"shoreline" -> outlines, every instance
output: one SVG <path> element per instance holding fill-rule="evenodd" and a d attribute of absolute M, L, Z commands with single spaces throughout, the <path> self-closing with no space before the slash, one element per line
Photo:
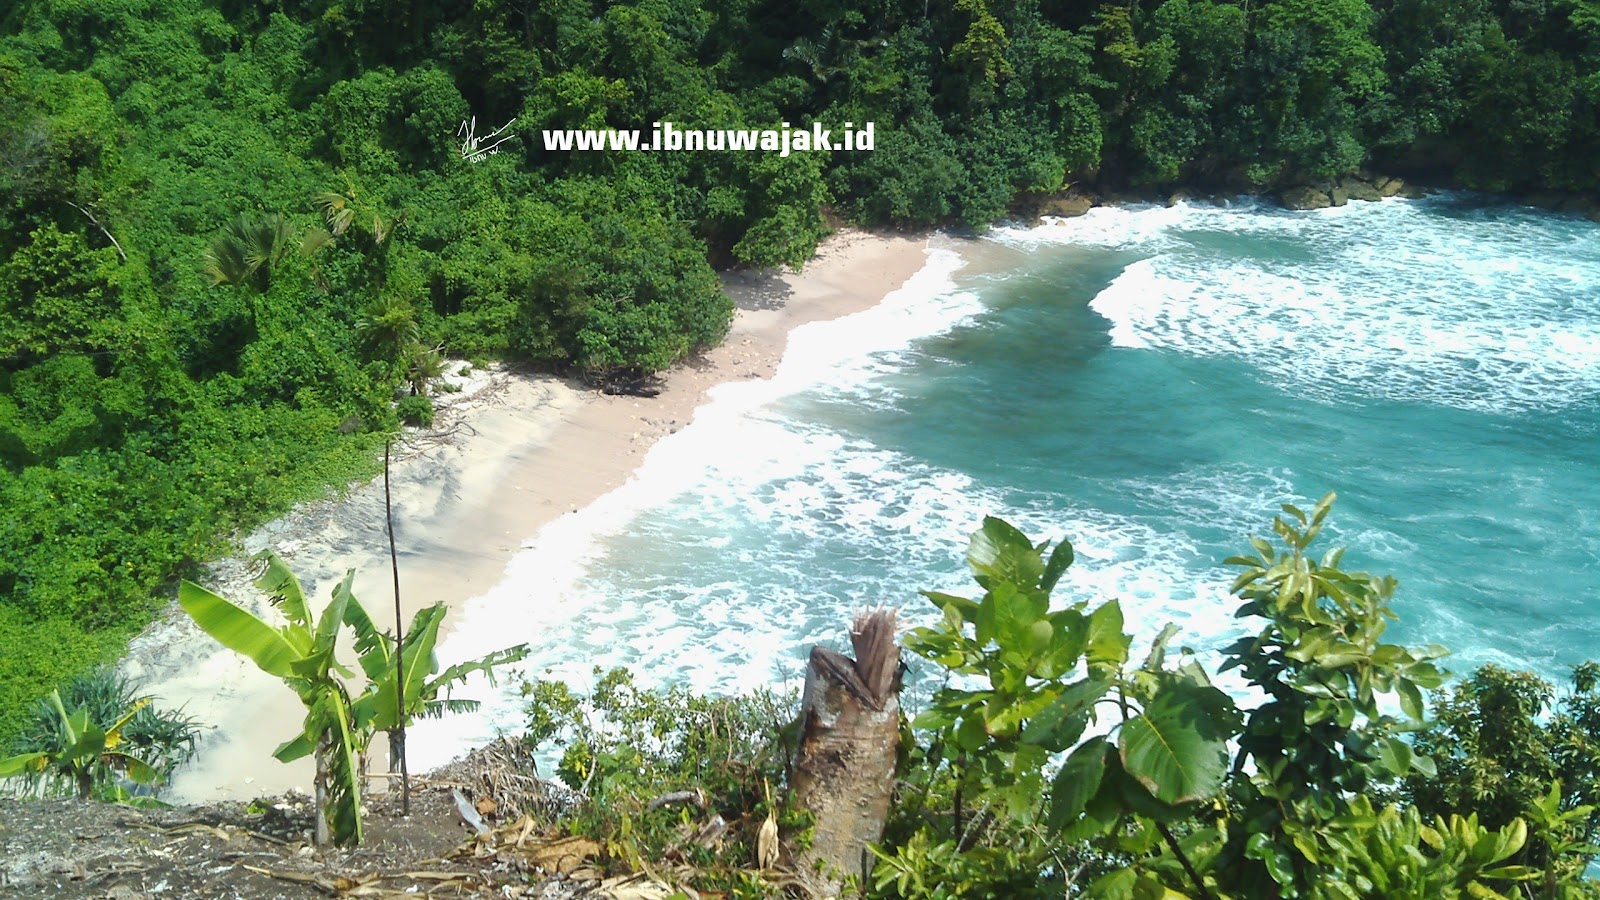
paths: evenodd
<path fill-rule="evenodd" d="M 928 239 L 846 230 L 828 238 L 802 272 L 724 272 L 723 285 L 737 309 L 725 341 L 663 373 L 660 395 L 651 399 L 586 392 L 555 376 L 524 376 L 501 366 L 462 377 L 460 393 L 442 393 L 437 426 L 398 445 L 391 475 L 404 616 L 439 600 L 451 608 L 440 637 L 459 626 L 467 604 L 499 584 L 514 556 L 545 526 L 590 504 L 628 482 L 656 441 L 688 424 L 717 385 L 774 377 L 795 328 L 874 308 L 927 264 Z M 196 761 L 176 776 L 167 796 L 175 802 L 245 798 L 311 786 L 311 760 L 282 765 L 270 755 L 304 717 L 299 701 L 283 685 L 199 631 L 175 605 L 131 642 L 120 669 L 166 706 L 183 708 L 207 729 Z M 248 555 L 271 546 L 287 561 L 318 608 L 347 569 L 357 569 L 354 592 L 380 622 L 393 604 L 380 477 L 338 499 L 311 503 L 260 527 L 242 540 L 244 553 L 211 564 L 206 586 L 264 615 L 269 608 L 249 580 Z"/>

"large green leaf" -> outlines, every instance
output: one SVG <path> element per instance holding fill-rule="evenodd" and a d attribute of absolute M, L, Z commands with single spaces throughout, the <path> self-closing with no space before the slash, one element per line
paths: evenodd
<path fill-rule="evenodd" d="M 408 699 L 408 707 L 420 707 L 426 683 L 438 668 L 435 652 L 440 629 L 447 610 L 442 602 L 419 611 L 414 617 L 401 652 L 405 663 L 405 695 Z"/>
<path fill-rule="evenodd" d="M 315 748 L 315 742 L 313 738 L 301 733 L 279 745 L 273 752 L 274 758 L 286 763 L 311 755 Z"/>
<path fill-rule="evenodd" d="M 1200 687 L 1187 682 L 1168 682 L 1141 714 L 1124 723 L 1119 736 L 1120 757 L 1126 771 L 1163 803 L 1175 805 L 1211 797 L 1220 790 L 1227 773 L 1227 744 L 1238 715 L 1226 695 L 1212 687 Z"/>
<path fill-rule="evenodd" d="M 301 655 L 284 637 L 282 633 L 235 604 L 191 582 L 183 581 L 179 590 L 179 603 L 199 627 L 223 645 L 245 656 L 269 674 L 286 678 L 294 674 L 292 665 Z"/>
<path fill-rule="evenodd" d="M 41 772 L 47 767 L 49 760 L 49 754 L 45 752 L 32 752 L 6 758 L 0 759 L 0 777 L 10 777 Z"/>
<path fill-rule="evenodd" d="M 978 609 L 978 603 L 970 599 L 938 592 L 927 591 L 922 594 L 943 611 L 949 611 L 953 609 L 960 619 L 968 623 L 974 622 Z"/>
<path fill-rule="evenodd" d="M 1029 720 L 1021 735 L 1021 741 L 1042 746 L 1053 752 L 1061 752 L 1076 743 L 1086 727 L 1091 708 L 1110 689 L 1110 679 L 1092 676 L 1069 686 L 1044 710 Z"/>
<path fill-rule="evenodd" d="M 342 580 L 333 588 L 329 605 L 325 607 L 319 618 L 316 633 L 316 644 L 318 649 L 332 645 L 337 638 L 338 631 L 345 620 L 345 613 L 349 606 L 358 604 L 353 595 L 351 587 L 356 571 L 350 568 Z"/>
<path fill-rule="evenodd" d="M 1056 775 L 1050 792 L 1049 825 L 1054 830 L 1059 831 L 1075 822 L 1084 811 L 1090 799 L 1099 791 L 1106 769 L 1107 756 L 1111 749 L 1109 742 L 1104 737 L 1096 737 L 1086 742 L 1073 751 Z"/>
<path fill-rule="evenodd" d="M 293 672 L 302 678 L 321 680 L 331 677 L 330 671 L 347 677 L 353 674 L 336 660 L 339 631 L 346 617 L 345 613 L 349 606 L 357 602 L 350 591 L 355 570 L 349 570 L 343 580 L 332 589 L 329 605 L 325 606 L 318 619 L 315 633 L 311 636 L 309 649 L 303 657 L 292 665 Z"/>
<path fill-rule="evenodd" d="M 1088 618 L 1087 647 L 1088 663 L 1092 666 L 1098 665 L 1119 666 L 1127 661 L 1130 638 L 1123 633 L 1124 620 L 1119 602 L 1112 600 L 1106 602 L 1092 612 Z"/>
<path fill-rule="evenodd" d="M 979 625 L 987 626 L 987 634 L 977 634 L 980 644 L 992 639 L 1000 645 L 1002 656 L 1011 655 L 1010 663 L 1021 666 L 1049 646 L 1053 628 L 1045 618 L 1048 613 L 1048 599 L 1042 595 L 1017 589 L 1009 583 L 997 583 L 980 606 Z"/>
<path fill-rule="evenodd" d="M 1000 581 L 1007 581 L 1027 591 L 1037 586 L 1045 570 L 1040 553 L 1023 533 L 1004 521 L 994 517 L 986 517 L 980 530 L 974 533 L 969 544 L 968 560 L 980 584 L 988 589 Z"/>
<path fill-rule="evenodd" d="M 349 603 L 344 609 L 344 620 L 354 634 L 354 648 L 363 671 L 371 681 L 380 680 L 391 665 L 393 637 L 377 628 L 361 603 Z"/>
<path fill-rule="evenodd" d="M 1071 545 L 1066 539 L 1062 539 L 1053 550 L 1049 558 L 1039 586 L 1047 593 L 1053 590 L 1059 580 L 1075 559 L 1074 551 Z"/>
<path fill-rule="evenodd" d="M 417 612 L 406 633 L 402 655 L 405 671 L 405 704 L 407 716 L 415 715 L 429 698 L 424 687 L 436 669 L 433 653 L 439 629 L 446 611 L 443 604 L 435 604 Z M 379 677 L 373 679 L 372 687 L 356 701 L 357 720 L 369 721 L 376 730 L 385 731 L 398 727 L 400 720 L 400 699 L 397 695 L 398 675 L 391 655 L 390 663 Z"/>
<path fill-rule="evenodd" d="M 495 683 L 494 671 L 497 667 L 523 661 L 532 650 L 527 644 L 520 644 L 493 652 L 477 659 L 450 666 L 429 682 L 424 695 L 435 697 L 439 688 L 462 681 L 473 672 L 482 672 L 491 684 Z"/>
<path fill-rule="evenodd" d="M 160 780 L 160 776 L 154 768 L 144 761 L 130 754 L 119 751 L 110 751 L 100 755 L 101 761 L 121 769 L 125 776 L 136 783 L 144 785 L 154 785 Z"/>

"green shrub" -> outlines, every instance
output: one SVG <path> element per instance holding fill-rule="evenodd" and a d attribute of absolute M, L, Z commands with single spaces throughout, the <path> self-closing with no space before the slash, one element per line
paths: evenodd
<path fill-rule="evenodd" d="M 424 428 L 432 427 L 435 419 L 435 409 L 431 398 L 424 394 L 413 394 L 401 398 L 396 405 L 396 412 L 401 421 L 410 426 Z"/>
<path fill-rule="evenodd" d="M 198 721 L 179 710 L 159 708 L 130 681 L 109 667 L 102 667 L 72 677 L 59 691 L 61 702 L 67 710 L 87 709 L 90 723 L 107 730 L 131 710 L 138 709 L 121 730 L 122 742 L 119 748 L 150 765 L 158 777 L 155 788 L 168 781 L 175 770 L 194 758 L 201 730 Z M 62 744 L 61 721 L 51 700 L 45 697 L 34 704 L 29 717 L 9 750 L 10 754 L 47 751 Z M 101 790 L 111 791 L 110 771 L 102 769 L 95 774 Z"/>
<path fill-rule="evenodd" d="M 524 686 L 529 716 L 526 743 L 561 752 L 557 775 L 584 798 L 565 825 L 574 831 L 594 837 L 610 848 L 611 861 L 633 870 L 661 859 L 669 850 L 685 853 L 685 860 L 703 871 L 698 887 L 713 889 L 731 887 L 754 858 L 757 830 L 770 810 L 786 835 L 803 837 L 806 821 L 780 805 L 787 759 L 781 735 L 796 715 L 798 697 L 762 691 L 739 697 L 701 697 L 681 687 L 646 690 L 638 687 L 627 669 L 595 670 L 596 684 L 587 696 L 575 694 L 564 683 L 544 679 Z M 711 821 L 717 815 L 730 827 L 719 853 L 684 841 L 684 834 Z M 650 806 L 652 799 L 692 791 L 694 800 Z"/>
<path fill-rule="evenodd" d="M 1278 543 L 1252 538 L 1253 554 L 1227 560 L 1243 570 L 1233 583 L 1241 617 L 1259 622 L 1259 631 L 1224 648 L 1223 670 L 1238 668 L 1263 702 L 1243 711 L 1215 687 L 1187 648 L 1175 665 L 1166 659 L 1176 627 L 1163 629 L 1142 665 L 1133 665 L 1117 602 L 1051 609 L 1050 592 L 1072 563 L 1070 545 L 1035 544 L 1007 523 L 989 518 L 972 540 L 967 559 L 984 593 L 978 600 L 928 592 L 944 616 L 937 626 L 912 630 L 905 646 L 955 675 L 921 714 L 905 790 L 870 883 L 875 896 L 900 898 L 1043 897 L 1086 885 L 1086 896 L 1124 900 L 1146 897 L 1452 898 L 1505 896 L 1542 881 L 1539 897 L 1589 897 L 1595 887 L 1581 878 L 1594 807 L 1566 804 L 1556 788 L 1524 805 L 1525 818 L 1481 822 L 1471 806 L 1426 820 L 1423 809 L 1386 802 L 1402 777 L 1427 785 L 1436 767 L 1404 738 L 1427 720 L 1422 691 L 1440 685 L 1442 647 L 1407 648 L 1383 642 L 1395 580 L 1341 569 L 1342 551 L 1311 555 L 1334 499 L 1331 493 L 1308 512 L 1287 504 L 1272 524 Z M 1584 738 L 1600 707 L 1589 696 L 1600 668 L 1582 669 L 1574 714 L 1557 726 L 1570 743 Z M 1543 869 L 1525 854 L 1530 834 L 1552 835 L 1572 862 Z M 1586 744 L 1571 743 L 1575 757 L 1591 755 Z"/>

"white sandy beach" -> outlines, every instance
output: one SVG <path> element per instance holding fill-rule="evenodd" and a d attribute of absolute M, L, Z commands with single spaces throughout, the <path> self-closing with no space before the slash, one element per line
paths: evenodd
<path fill-rule="evenodd" d="M 444 394 L 436 428 L 399 446 L 392 477 L 404 614 L 442 600 L 455 611 L 499 582 L 512 558 L 541 527 L 624 484 L 656 440 L 688 424 L 712 387 L 726 382 L 772 377 L 793 329 L 806 323 L 836 319 L 874 306 L 926 263 L 926 239 L 843 232 L 830 239 L 801 273 L 730 273 L 723 281 L 739 310 L 725 343 L 669 372 L 658 398 L 604 396 L 547 376 L 529 377 L 500 369 L 468 375 L 459 394 Z M 286 766 L 270 757 L 275 746 L 292 735 L 303 714 L 297 698 L 287 688 L 197 630 L 174 604 L 168 614 L 133 641 L 122 669 L 167 705 L 181 705 L 208 728 L 198 761 L 179 774 L 168 796 L 183 801 L 248 798 L 311 785 L 310 762 Z M 311 504 L 248 535 L 242 542 L 246 553 L 214 564 L 208 586 L 235 600 L 249 598 L 263 615 L 271 612 L 249 584 L 247 555 L 271 547 L 286 559 L 319 604 L 347 569 L 357 569 L 355 592 L 375 615 L 393 604 L 383 513 L 383 483 L 379 480 L 356 488 L 339 500 Z"/>

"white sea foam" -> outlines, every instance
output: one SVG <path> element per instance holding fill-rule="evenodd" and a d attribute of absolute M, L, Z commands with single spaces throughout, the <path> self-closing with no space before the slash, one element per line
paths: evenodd
<path fill-rule="evenodd" d="M 779 442 L 776 452 L 800 463 L 776 476 L 759 465 L 713 466 L 676 501 L 644 512 L 632 521 L 627 533 L 606 541 L 607 563 L 562 588 L 561 602 L 582 614 L 543 617 L 531 639 L 540 662 L 580 689 L 591 680 L 590 666 L 629 665 L 642 683 L 676 682 L 700 691 L 735 692 L 763 685 L 798 685 L 805 648 L 842 642 L 841 624 L 863 605 L 902 605 L 906 620 L 931 625 L 936 610 L 915 593 L 923 588 L 976 593 L 959 560 L 968 536 L 986 514 L 1001 511 L 1031 535 L 1072 539 L 1078 561 L 1059 590 L 1061 603 L 1119 598 L 1140 652 L 1167 621 L 1182 626 L 1182 644 L 1210 649 L 1242 633 L 1225 595 L 1229 575 L 1207 560 L 1208 577 L 1194 579 L 1196 548 L 1180 529 L 1085 507 L 1020 509 L 999 491 L 978 485 L 968 476 L 923 464 L 899 453 L 842 441 L 816 425 L 758 421 L 746 437 L 758 442 Z M 1283 497 L 1281 481 L 1242 473 L 1198 472 L 1180 481 L 1193 487 L 1162 496 L 1172 518 L 1208 515 L 1244 519 Z M 430 762 L 492 733 L 496 723 L 513 729 L 520 720 L 519 698 L 504 692 L 490 697 L 486 717 L 450 723 L 444 745 L 424 740 Z M 706 535 L 724 534 L 736 530 L 742 551 L 732 557 Z M 503 644 L 514 631 L 503 615 L 492 635 Z"/>
<path fill-rule="evenodd" d="M 771 403 L 806 390 L 870 405 L 895 400 L 880 376 L 896 371 L 918 339 L 947 331 L 983 311 L 978 297 L 955 289 L 952 278 L 961 261 L 950 251 L 934 251 L 925 270 L 876 308 L 846 319 L 797 329 L 773 381 L 720 386 L 690 426 L 658 443 L 630 482 L 585 509 L 546 526 L 512 562 L 504 581 L 472 604 L 440 653 L 448 660 L 468 658 L 518 640 L 534 644 L 535 677 L 547 671 L 582 690 L 595 666 L 629 665 L 643 683 L 676 682 L 710 692 L 797 681 L 803 652 L 812 643 L 839 643 L 841 623 L 862 605 L 901 604 L 909 620 L 928 624 L 935 610 L 915 594 L 920 589 L 970 590 L 960 557 L 968 536 L 986 514 L 1003 510 L 1029 534 L 1072 539 L 1079 561 L 1060 590 L 1063 602 L 1120 599 L 1141 647 L 1169 620 L 1182 624 L 1186 643 L 1211 648 L 1240 630 L 1226 614 L 1224 571 L 1195 587 L 1193 544 L 1180 532 L 1089 508 L 1029 507 L 968 477 L 780 414 Z M 523 721 L 520 696 L 478 684 L 466 692 L 486 705 L 479 715 L 420 725 L 410 746 L 423 766 L 442 760 Z M 1176 514 L 1254 516 L 1286 492 L 1269 478 L 1271 498 L 1260 497 L 1260 479 L 1197 475 L 1186 494 L 1164 497 Z"/>
<path fill-rule="evenodd" d="M 1236 357 L 1262 370 L 1269 380 L 1295 393 L 1331 402 L 1354 396 L 1425 402 L 1479 411 L 1516 411 L 1585 402 L 1600 395 L 1600 286 L 1595 276 L 1600 242 L 1550 227 L 1548 220 L 1429 216 L 1416 203 L 1363 203 L 1313 213 L 1178 206 L 1170 209 L 1097 209 L 1082 217 L 1036 228 L 1001 230 L 996 239 L 1018 245 L 1065 243 L 1118 248 L 1148 255 L 1129 266 L 1090 306 L 1111 323 L 1110 336 L 1118 347 Z M 1248 257 L 1217 248 L 1217 241 L 1244 235 L 1281 238 L 1266 255 Z"/>

